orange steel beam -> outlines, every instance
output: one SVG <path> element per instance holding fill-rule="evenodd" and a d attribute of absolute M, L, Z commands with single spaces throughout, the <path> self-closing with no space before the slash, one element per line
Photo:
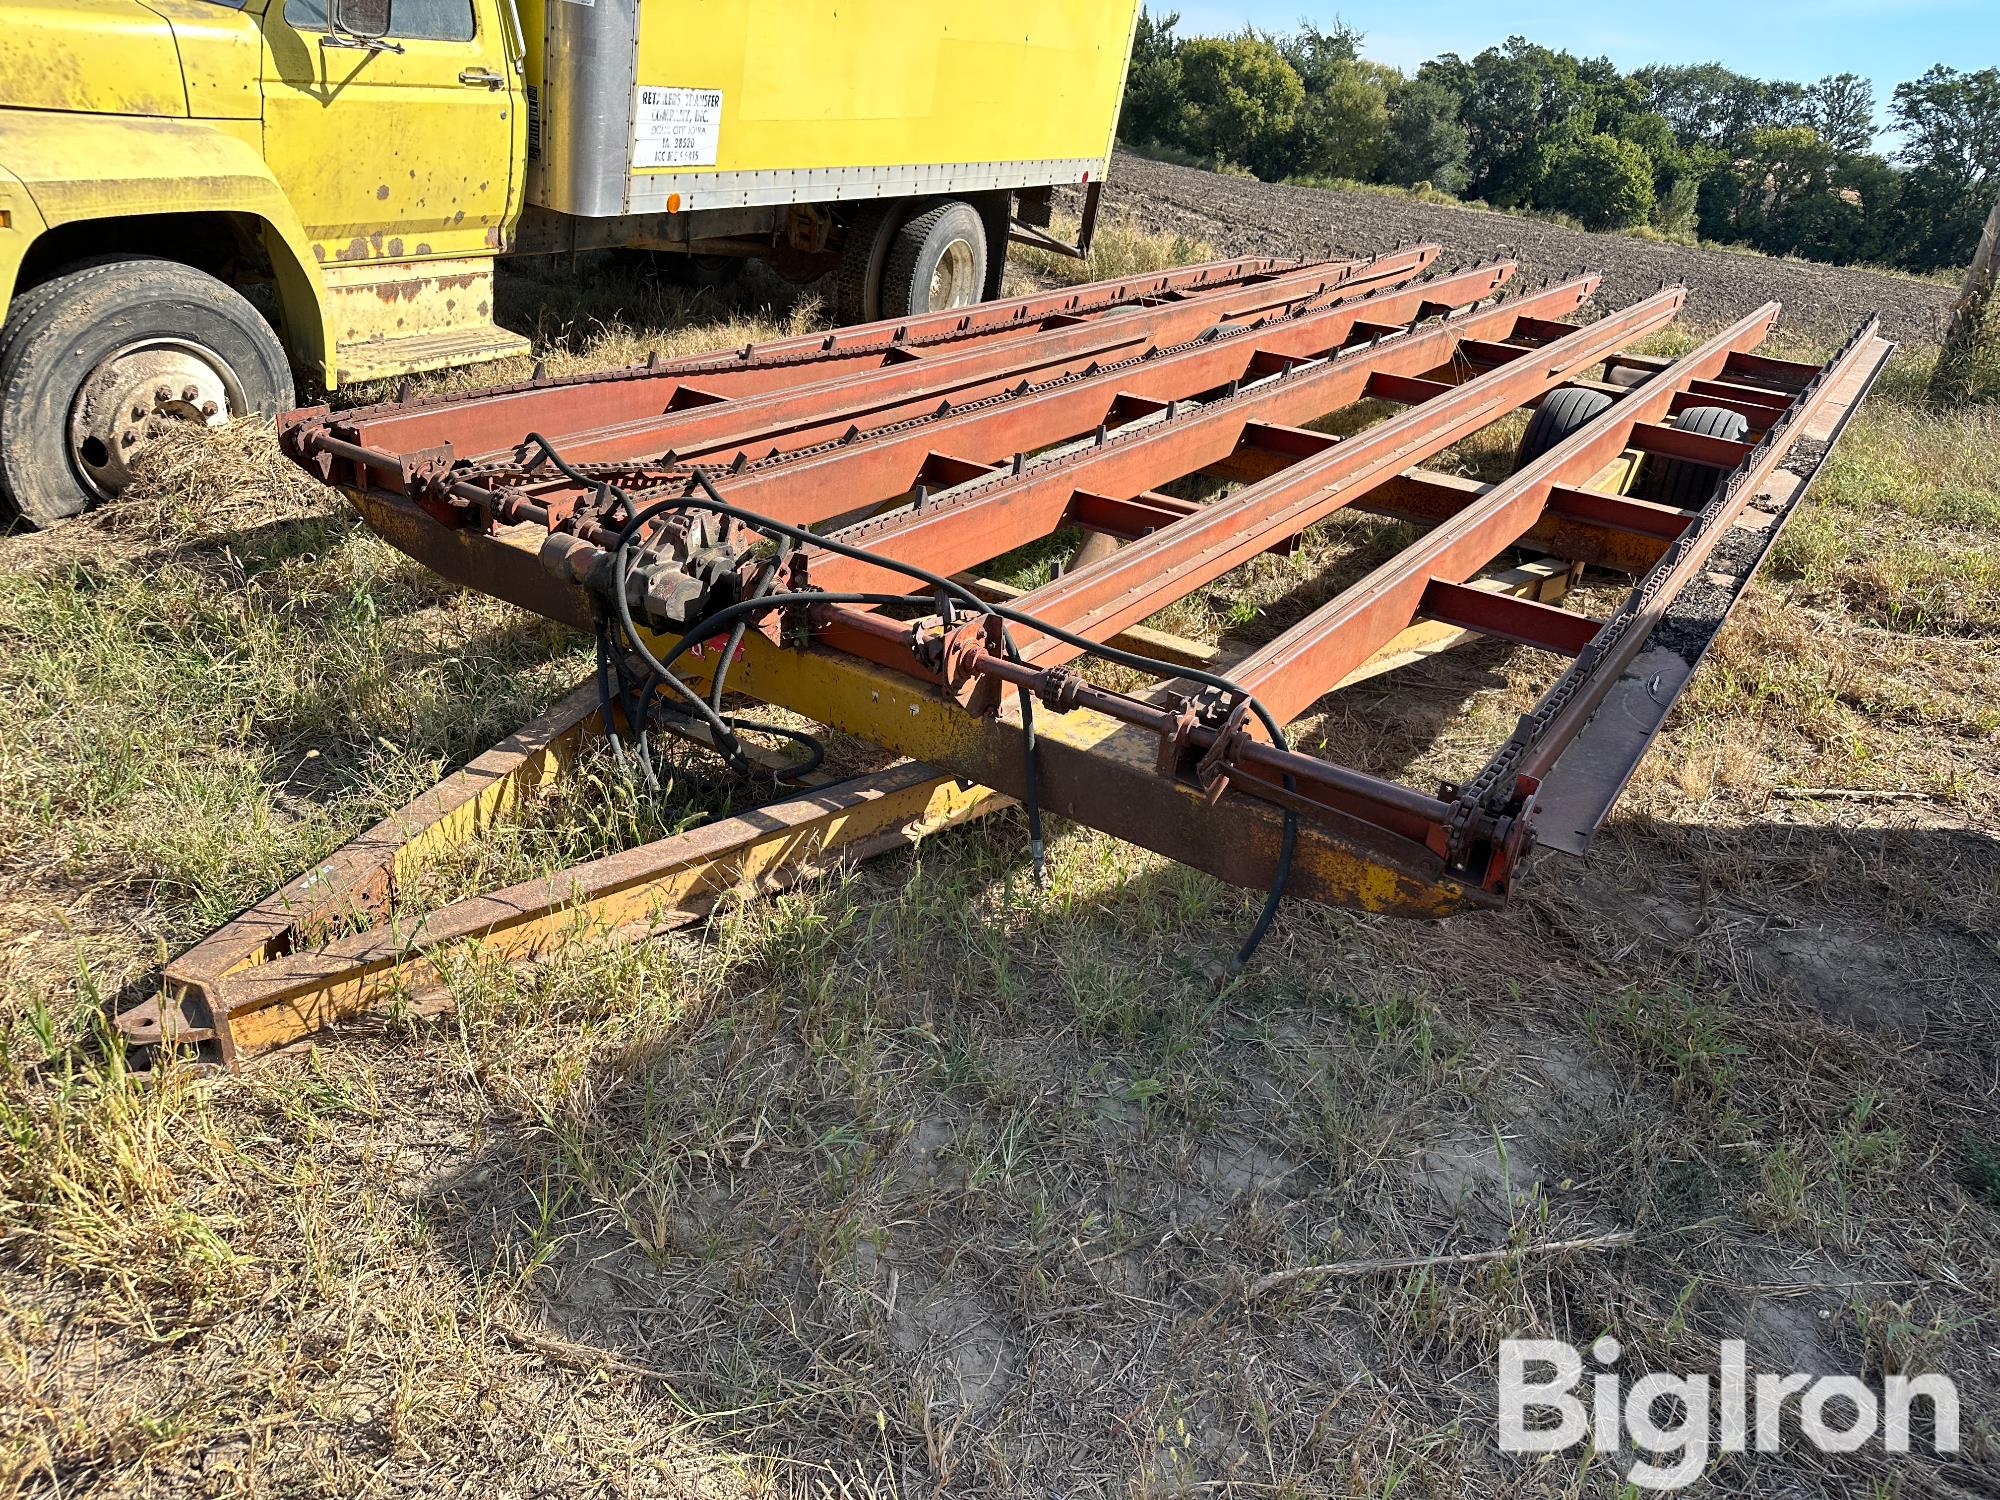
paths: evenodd
<path fill-rule="evenodd" d="M 1185 413 L 1106 432 L 1104 440 L 991 479 L 932 502 L 842 530 L 837 538 L 882 557 L 948 572 L 976 565 L 1049 532 L 1071 515 L 1086 494 L 1140 491 L 1220 461 L 1246 445 L 1266 443 L 1326 456 L 1329 470 L 1343 469 L 1386 451 L 1374 431 L 1344 442 L 1323 434 L 1291 431 L 1281 424 L 1311 419 L 1360 398 L 1376 373 L 1427 370 L 1450 361 L 1461 342 L 1479 331 L 1511 327 L 1525 309 L 1566 313 L 1583 304 L 1598 283 L 1589 277 L 1416 328 L 1355 349 L 1335 349 L 1320 362 L 1283 375 L 1283 366 L 1227 396 L 1193 405 Z M 1159 538 L 1182 535 L 1175 527 L 1204 526 L 1212 507 L 1199 505 L 1130 547 L 1073 574 L 1023 608 L 1043 609 L 1051 597 L 1115 571 L 1121 577 L 1135 576 L 1128 559 L 1136 555 L 1151 564 Z M 832 590 L 873 590 L 901 586 L 905 575 L 869 563 L 807 549 L 805 567 L 815 585 Z M 1424 452 L 1435 452 L 1490 418 L 1499 377 L 1493 385 L 1456 387 L 1442 406 L 1424 408 L 1422 431 L 1445 431 L 1454 415 L 1474 414 Z M 1588 340 L 1594 348 L 1607 346 L 1602 332 Z M 1268 535 L 1266 545 L 1303 527 Z M 1426 455 L 1420 453 L 1395 465 L 1401 469 Z"/>
<path fill-rule="evenodd" d="M 1116 306 L 1095 317 L 1062 316 L 1025 324 L 1001 337 L 961 338 L 916 358 L 909 343 L 897 342 L 865 368 L 850 360 L 818 380 L 779 382 L 790 371 L 770 365 L 757 370 L 755 384 L 726 372 L 692 375 L 656 396 L 657 410 L 622 420 L 593 410 L 581 413 L 587 424 L 561 433 L 563 455 L 573 463 L 660 453 L 691 463 L 730 464 L 739 452 L 758 459 L 774 448 L 799 448 L 838 437 L 851 425 L 880 426 L 930 412 L 944 400 L 955 406 L 990 397 L 1026 379 L 1040 384 L 1097 364 L 1129 359 L 1149 348 L 1170 346 L 1204 333 L 1284 313 L 1308 302 L 1399 285 L 1422 273 L 1436 256 L 1435 247 L 1424 246 L 1376 260 L 1306 266 L 1195 297 Z"/>
<path fill-rule="evenodd" d="M 1436 397 L 1255 484 L 1246 486 L 1204 510 L 1024 597 L 1018 607 L 1025 613 L 1096 640 L 1225 574 L 1278 536 L 1293 535 L 1342 506 L 1351 495 L 1416 464 L 1605 358 L 1606 354 L 1672 321 L 1686 294 L 1676 287 L 1649 298 Z M 1029 636 L 1020 642 L 1024 656 L 1049 666 L 1075 656 L 1078 649 L 1052 636 Z M 1299 706 L 1268 697 L 1246 676 L 1243 683 L 1283 720 Z"/>
<path fill-rule="evenodd" d="M 386 450 L 408 451 L 431 445 L 447 432 L 459 452 L 468 455 L 501 449 L 517 441 L 523 432 L 550 423 L 550 412 L 577 395 L 587 404 L 579 408 L 599 421 L 621 420 L 662 409 L 662 394 L 688 379 L 727 379 L 743 390 L 767 389 L 839 372 L 844 366 L 862 370 L 902 351 L 954 345 L 971 338 L 1016 336 L 1052 319 L 1086 317 L 1117 307 L 1148 305 L 1256 283 L 1289 273 L 1298 263 L 1270 257 L 1239 257 L 1040 292 L 969 307 L 779 338 L 741 348 L 566 377 L 546 377 L 478 392 L 399 400 L 330 415 L 313 408 L 294 414 L 293 421 L 336 423 L 351 440 Z M 1352 260 L 1323 263 L 1326 275 L 1364 263 Z M 1394 255 L 1434 254 L 1434 247 L 1419 246 Z"/>
<path fill-rule="evenodd" d="M 561 619 L 585 623 L 621 598 L 637 618 L 621 627 L 680 663 L 688 685 L 713 677 L 730 621 L 752 625 L 727 683 L 1013 796 L 1018 794 L 1237 881 L 1279 880 L 1295 833 L 1302 853 L 1293 888 L 1378 909 L 1431 913 L 1501 897 L 1533 842 L 1537 771 L 1578 728 L 1657 589 L 1685 584 L 1746 485 L 1763 481 L 1826 399 L 1824 373 L 1752 354 L 1777 312 L 1770 306 L 1675 362 L 1624 353 L 1676 315 L 1685 293 L 1673 288 L 1581 327 L 1564 320 L 1595 290 L 1595 277 L 1489 304 L 1514 269 L 1501 263 L 1381 288 L 1403 268 L 1376 264 L 1322 285 L 1324 268 L 1300 268 L 1048 317 L 1005 333 L 976 309 L 965 338 L 916 349 L 847 343 L 839 376 L 808 358 L 780 379 L 778 359 L 684 366 L 643 392 L 675 409 L 632 409 L 620 380 L 483 399 L 369 416 L 408 446 L 365 443 L 316 418 L 287 433 L 288 449 L 348 485 L 371 525 L 442 572 Z M 1420 790 L 1275 743 L 1275 730 L 1424 620 L 1423 630 L 1480 633 L 1570 657 L 1563 688 L 1465 790 Z M 1349 504 L 1429 524 L 1426 535 L 1278 639 L 1191 688 L 1186 678 L 1134 695 L 1085 678 L 1070 661 Z M 1612 393 L 1612 409 L 1496 485 L 1457 480 L 1417 466 L 1473 433 L 1573 382 Z M 927 607 L 928 584 L 898 569 L 955 575 L 1067 524 L 1091 525 L 1129 542 L 1008 603 L 1010 628 L 979 604 Z M 1516 545 L 1646 575 L 1632 602 L 1602 620 L 1469 585 Z M 1637 450 L 1730 477 L 1700 513 L 1593 490 Z M 1698 437 L 1673 422 L 1705 395 L 1744 414 L 1753 442 Z M 1402 409 L 1342 437 L 1307 425 L 1367 397 Z M 1173 494 L 1174 482 L 1201 474 L 1242 481 L 1205 504 Z M 533 443 L 524 416 L 552 411 L 564 421 Z M 778 590 L 774 605 L 736 604 L 751 584 Z M 505 464 L 461 463 L 453 453 L 506 451 Z M 785 529 L 870 517 L 816 536 Z M 660 680 L 639 673 L 634 706 Z"/>
<path fill-rule="evenodd" d="M 1753 347 L 1767 337 L 1780 309 L 1774 302 L 1752 313 L 1632 391 L 1583 428 L 1441 524 L 1299 623 L 1237 664 L 1234 679 L 1287 719 L 1304 709 L 1416 618 L 1432 580 L 1463 583 L 1538 524 L 1557 485 L 1577 485 L 1612 462 L 1628 446 L 1634 428 L 1666 412 L 1675 393 L 1691 380 L 1710 378 L 1733 355 Z"/>

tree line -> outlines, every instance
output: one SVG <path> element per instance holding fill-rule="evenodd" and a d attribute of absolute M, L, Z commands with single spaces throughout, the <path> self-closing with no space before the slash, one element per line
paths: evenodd
<path fill-rule="evenodd" d="M 1362 35 L 1340 23 L 1220 37 L 1178 35 L 1176 13 L 1140 17 L 1119 130 L 1128 143 L 1275 180 L 1347 180 L 1437 191 L 1507 209 L 1563 214 L 1594 230 L 1647 228 L 1677 240 L 1697 237 L 1831 262 L 1891 265 L 1918 272 L 1963 265 L 1972 256 L 2000 180 L 2000 69 L 1961 71 L 1941 64 L 1895 89 L 1888 108 L 1899 138 L 1892 154 L 1876 151 L 1876 98 L 1870 81 L 1848 72 L 1809 83 L 1759 80 L 1714 63 L 1620 71 L 1606 58 L 1582 58 L 1514 37 L 1469 59 L 1447 52 L 1408 74 L 1361 56 Z"/>

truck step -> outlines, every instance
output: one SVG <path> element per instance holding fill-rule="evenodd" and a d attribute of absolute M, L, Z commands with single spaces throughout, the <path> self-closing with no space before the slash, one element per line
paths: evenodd
<path fill-rule="evenodd" d="M 529 340 L 493 323 L 493 261 L 489 256 L 411 261 L 363 260 L 323 268 L 334 326 L 337 380 L 346 384 L 528 354 Z"/>

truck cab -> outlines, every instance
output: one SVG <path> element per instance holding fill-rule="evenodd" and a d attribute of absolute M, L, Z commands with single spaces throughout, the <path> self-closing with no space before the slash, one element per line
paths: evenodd
<path fill-rule="evenodd" d="M 123 489 L 147 443 L 170 420 L 217 423 L 294 404 L 293 365 L 325 387 L 519 353 L 527 342 L 492 322 L 493 267 L 521 213 L 523 140 L 519 55 L 502 0 L 342 0 L 331 17 L 325 0 L 6 0 L 0 11 L 0 490 L 26 521 L 45 525 Z M 367 36 L 340 23 L 371 20 L 380 30 Z"/>
<path fill-rule="evenodd" d="M 321 390 L 526 353 L 527 340 L 493 321 L 498 258 L 627 246 L 710 256 L 761 256 L 793 280 L 832 276 L 836 311 L 847 318 L 892 316 L 992 295 L 1009 233 L 1044 240 L 1051 187 L 1101 179 L 1129 46 L 1135 0 L 1022 0 L 1018 14 L 970 19 L 942 0 L 850 12 L 791 0 L 712 0 L 693 27 L 685 0 L 0 0 L 0 498 L 30 524 L 46 525 L 120 492 L 164 424 L 275 413 L 294 404 L 296 378 Z M 995 103 L 1036 89 L 1049 107 L 1011 115 Z"/>

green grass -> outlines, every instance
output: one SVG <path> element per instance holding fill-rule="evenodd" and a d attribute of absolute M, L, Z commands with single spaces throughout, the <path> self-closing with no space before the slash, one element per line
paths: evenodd
<path fill-rule="evenodd" d="M 1863 617 L 1901 631 L 1988 635 L 2000 630 L 2000 487 L 2000 408 L 1978 404 L 1942 413 L 1918 400 L 1923 357 L 1907 355 L 1885 380 L 1895 399 L 1877 402 L 1854 428 L 1829 465 L 1819 504 L 1782 538 L 1775 562 L 1821 596 L 1834 596 Z"/>

